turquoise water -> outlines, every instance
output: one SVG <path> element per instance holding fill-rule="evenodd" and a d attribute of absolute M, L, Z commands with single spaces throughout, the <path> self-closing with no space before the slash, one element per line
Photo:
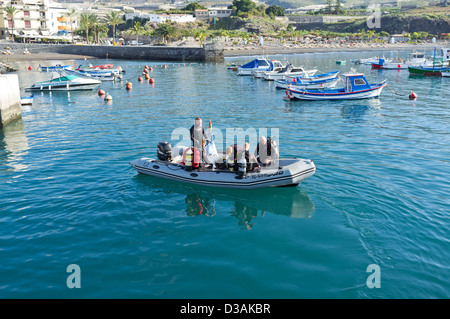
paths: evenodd
<path fill-rule="evenodd" d="M 24 107 L 23 118 L 0 132 L 0 298 L 450 298 L 449 199 L 450 147 L 448 93 L 450 79 L 410 77 L 408 71 L 375 71 L 364 65 L 354 67 L 349 60 L 383 53 L 360 52 L 274 56 L 307 67 L 316 67 L 323 72 L 335 70 L 348 71 L 352 66 L 364 73 L 372 83 L 387 78 L 389 87 L 375 100 L 319 102 L 285 101 L 273 83 L 240 76 L 224 67 L 229 62 L 247 62 L 251 57 L 229 58 L 223 63 L 169 63 L 165 70 L 162 63 L 109 60 L 127 70 L 123 79 L 133 81 L 133 91 L 125 91 L 125 82 L 100 86 L 114 97 L 109 104 L 98 98 L 96 92 L 37 93 L 32 107 Z M 157 141 L 171 141 L 172 130 L 178 127 L 190 127 L 195 116 L 203 117 L 205 128 L 210 118 L 215 129 L 238 128 L 279 128 L 281 156 L 296 156 L 315 160 L 318 172 L 297 187 L 248 191 L 209 189 L 138 175 L 127 162 L 143 156 L 154 156 Z M 48 74 L 28 71 L 24 62 L 19 73 L 21 88 L 47 78 Z M 81 270 L 81 288 L 69 289 L 66 284 L 69 264 L 78 264 Z M 379 265 L 381 288 L 369 288 L 367 266 Z M 145 64 L 152 65 L 155 85 L 139 84 L 137 80 Z M 417 101 L 410 101 L 407 96 L 411 89 L 419 95 Z M 337 66 L 334 60 L 347 58 L 347 66 Z M 395 52 L 383 52 L 394 57 Z"/>

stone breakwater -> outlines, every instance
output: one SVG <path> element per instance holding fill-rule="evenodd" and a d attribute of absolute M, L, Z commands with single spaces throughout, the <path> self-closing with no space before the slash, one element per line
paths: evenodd
<path fill-rule="evenodd" d="M 101 58 L 124 59 L 144 60 L 165 61 L 222 61 L 224 58 L 224 50 L 223 46 L 217 43 L 209 43 L 202 46 L 191 47 L 183 46 L 117 46 L 95 45 L 77 45 L 37 44 L 9 43 L 4 45 L 9 47 L 12 54 L 22 54 L 26 50 L 32 54 L 53 53 L 91 56 Z"/>
<path fill-rule="evenodd" d="M 0 75 L 0 128 L 16 119 L 21 117 L 21 101 L 20 96 L 19 83 L 17 74 L 8 74 L 6 75 Z"/>

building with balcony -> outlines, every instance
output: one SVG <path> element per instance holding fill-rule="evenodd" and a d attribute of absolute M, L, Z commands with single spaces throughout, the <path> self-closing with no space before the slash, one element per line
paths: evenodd
<path fill-rule="evenodd" d="M 64 33 L 68 32 L 77 28 L 77 21 L 74 19 L 71 24 L 69 18 L 65 17 L 67 10 L 61 4 L 47 0 L 18 0 L 4 1 L 0 0 L 0 39 L 10 38 L 12 32 L 15 37 L 22 37 L 24 38 L 38 36 L 46 36 L 55 35 L 64 31 Z M 17 9 L 12 20 L 6 12 L 5 8 L 11 6 Z"/>

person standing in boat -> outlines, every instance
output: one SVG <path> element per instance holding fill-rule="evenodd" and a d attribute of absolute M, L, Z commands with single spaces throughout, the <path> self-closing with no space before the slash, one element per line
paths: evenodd
<path fill-rule="evenodd" d="M 273 164 L 278 160 L 279 156 L 278 149 L 276 143 L 269 136 L 268 140 L 266 137 L 262 136 L 260 137 L 260 141 L 258 144 L 254 154 L 259 164 L 260 162 L 262 166 L 268 166 Z"/>
<path fill-rule="evenodd" d="M 201 153 L 202 147 L 202 142 L 203 138 L 207 139 L 207 136 L 204 129 L 202 125 L 202 120 L 200 117 L 196 117 L 194 123 L 190 129 L 190 135 L 193 146 L 197 148 Z"/>

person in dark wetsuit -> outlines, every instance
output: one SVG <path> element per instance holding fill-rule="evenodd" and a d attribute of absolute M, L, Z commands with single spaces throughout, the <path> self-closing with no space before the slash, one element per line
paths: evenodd
<path fill-rule="evenodd" d="M 266 166 L 270 165 L 275 161 L 279 158 L 278 149 L 274 141 L 272 141 L 269 137 L 269 140 L 267 139 L 263 136 L 260 137 L 260 141 L 258 144 L 254 154 L 257 160 L 261 165 Z"/>
<path fill-rule="evenodd" d="M 194 147 L 198 149 L 202 157 L 203 151 L 203 146 L 202 144 L 203 138 L 207 139 L 207 137 L 204 129 L 202 126 L 202 119 L 198 116 L 195 120 L 194 124 L 190 129 L 190 136 Z"/>

